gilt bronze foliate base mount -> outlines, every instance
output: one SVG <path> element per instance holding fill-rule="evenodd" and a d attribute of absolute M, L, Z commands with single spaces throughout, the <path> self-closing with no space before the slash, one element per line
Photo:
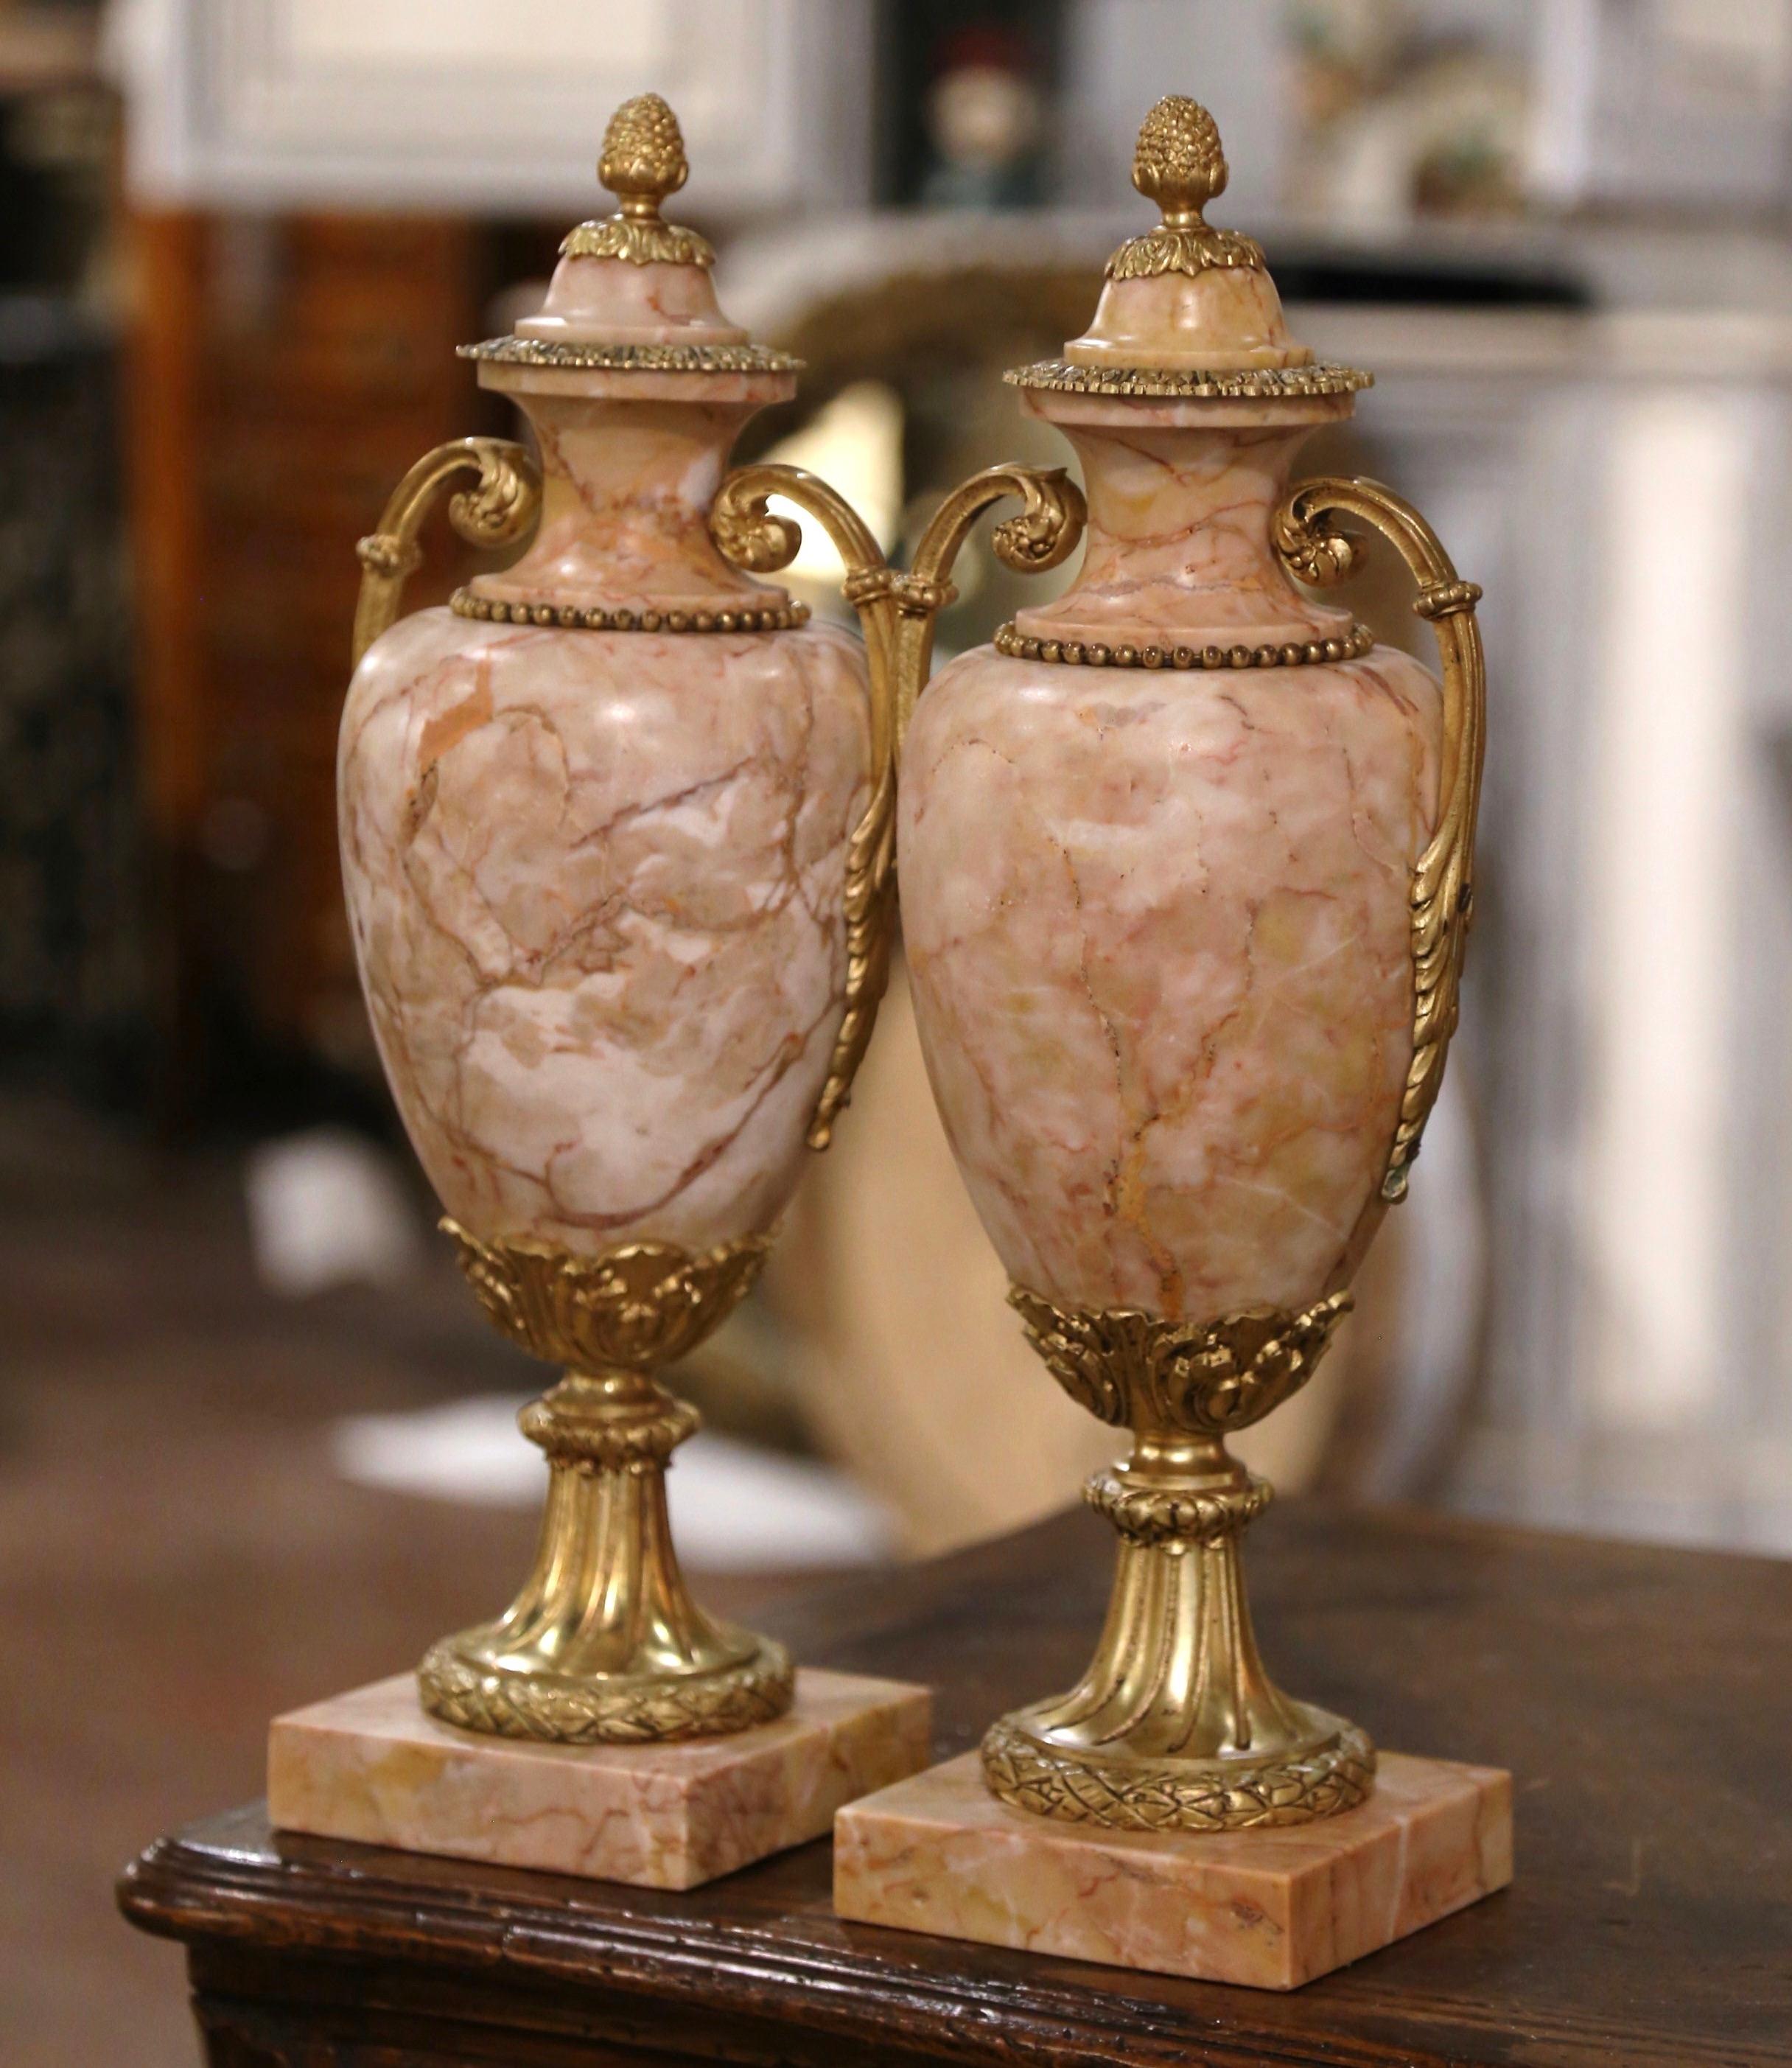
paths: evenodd
<path fill-rule="evenodd" d="M 418 1668 L 422 1706 L 442 1720 L 484 1733 L 572 1744 L 659 1742 L 729 1733 L 776 1720 L 790 1708 L 794 1688 L 791 1659 L 781 1645 L 708 1618 L 689 1594 L 672 1543 L 664 1477 L 673 1450 L 699 1427 L 697 1411 L 666 1391 L 653 1375 L 705 1338 L 752 1286 L 774 1238 L 756 1235 L 697 1256 L 670 1244 L 638 1242 L 589 1258 L 534 1242 L 482 1241 L 445 1220 L 464 1271 L 493 1321 L 527 1350 L 569 1366 L 559 1384 L 522 1412 L 522 1431 L 547 1453 L 551 1482 L 534 1563 L 516 1599 L 499 1619 L 439 1641 Z"/>
<path fill-rule="evenodd" d="M 1310 1822 L 1359 1805 L 1373 1786 L 1375 1752 L 1365 1733 L 1343 1719 L 1284 1695 L 1270 1679 L 1258 1653 L 1242 1582 L 1238 1540 L 1269 1502 L 1270 1489 L 1226 1453 L 1225 1435 L 1261 1419 L 1306 1382 L 1351 1300 L 1337 1292 L 1298 1315 L 1251 1309 L 1204 1325 L 1164 1320 L 1138 1309 L 1066 1310 L 1018 1285 L 1010 1292 L 1034 1345 L 1073 1398 L 1106 1422 L 1135 1430 L 1132 1457 L 1090 1480 L 1086 1496 L 1121 1540 L 1109 1610 L 1094 1659 L 1075 1690 L 1002 1717 L 983 1740 L 983 1769 L 992 1791 L 1013 1805 L 1052 1818 L 1134 1830 L 1219 1831 Z"/>

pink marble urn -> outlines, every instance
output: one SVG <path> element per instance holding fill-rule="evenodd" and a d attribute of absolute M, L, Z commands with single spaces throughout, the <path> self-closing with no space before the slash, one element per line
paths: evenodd
<path fill-rule="evenodd" d="M 1289 484 L 1302 440 L 1349 413 L 1367 375 L 1321 364 L 1291 339 L 1259 248 L 1204 221 L 1225 168 L 1211 120 L 1192 101 L 1160 103 L 1141 133 L 1135 183 L 1164 205 L 1164 222 L 1115 253 L 1093 326 L 1058 360 L 1011 372 L 1025 411 L 1061 429 L 1082 464 L 1087 501 L 1087 554 L 1073 585 L 943 670 L 918 701 L 902 752 L 898 849 L 905 949 L 926 1065 L 954 1154 L 1036 1348 L 1084 1406 L 1136 1433 L 1134 1456 L 1090 1488 L 1121 1535 L 1121 1576 L 1096 1666 L 1075 1692 L 1004 1720 L 985 1746 L 989 1781 L 1008 1799 L 1059 1816 L 1198 1829 L 1319 1816 L 1363 1798 L 1374 1757 L 1363 1732 L 1282 1695 L 1262 1672 L 1237 1579 L 1234 1539 L 1267 1494 L 1225 1455 L 1223 1439 L 1284 1399 L 1309 1373 L 1349 1300 L 1350 1276 L 1406 1173 L 1453 1024 L 1479 751 L 1480 674 L 1473 599 L 1416 513 L 1371 483 Z M 1446 683 L 1310 592 L 1348 572 L 1356 548 L 1338 515 L 1361 517 L 1405 551 L 1445 651 Z"/>
<path fill-rule="evenodd" d="M 842 895 L 847 844 L 872 784 L 864 656 L 859 643 L 722 560 L 707 526 L 732 443 L 750 415 L 794 393 L 792 364 L 721 320 L 705 267 L 587 254 L 574 238 L 541 314 L 475 352 L 482 385 L 514 397 L 534 429 L 542 474 L 538 528 L 522 558 L 379 637 L 356 668 L 342 723 L 339 794 L 343 873 L 367 999 L 388 1076 L 422 1164 L 451 1216 L 478 1237 L 533 1238 L 587 1256 L 644 1237 L 701 1249 L 769 1229 L 792 1193 L 847 1001 Z"/>
<path fill-rule="evenodd" d="M 798 1180 L 808 1139 L 822 1144 L 868 1031 L 882 963 L 849 948 L 849 913 L 878 902 L 852 875 L 861 820 L 889 782 L 878 760 L 863 645 L 725 562 L 710 539 L 711 511 L 733 439 L 755 410 L 793 394 L 794 361 L 750 342 L 718 310 L 705 242 L 658 214 L 686 169 L 672 112 L 649 95 L 612 121 L 600 170 L 621 210 L 571 234 L 542 312 L 471 352 L 482 385 L 516 400 L 538 449 L 471 438 L 419 462 L 361 552 L 368 573 L 340 743 L 339 794 L 343 881 L 370 1016 L 396 1101 L 477 1291 L 500 1325 L 569 1374 L 524 1420 L 555 1471 L 538 1569 L 505 1618 L 439 1646 L 423 1667 L 424 1700 L 439 1716 L 480 1729 L 572 1741 L 686 1736 L 761 1723 L 789 1705 L 791 1667 L 779 1647 L 705 1618 L 682 1587 L 667 1529 L 660 1472 L 696 1418 L 657 1386 L 656 1370 L 698 1341 L 746 1290 Z M 534 534 L 514 565 L 473 579 L 445 607 L 394 620 L 422 512 L 438 485 L 462 467 L 478 474 L 451 510 L 466 536 L 493 545 Z"/>

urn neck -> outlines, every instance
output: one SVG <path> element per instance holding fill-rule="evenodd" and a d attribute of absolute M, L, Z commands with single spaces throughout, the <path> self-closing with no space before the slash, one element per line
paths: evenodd
<path fill-rule="evenodd" d="M 1074 584 L 1054 602 L 1017 613 L 1017 630 L 1038 638 L 1162 646 L 1300 642 L 1339 636 L 1350 625 L 1348 613 L 1309 600 L 1292 582 L 1271 542 L 1270 517 L 1286 492 L 1294 459 L 1315 422 L 1310 414 L 1294 424 L 1188 420 L 1195 412 L 1148 406 L 1130 414 L 1125 404 L 1084 404 L 1080 412 L 1054 398 L 1028 398 L 1031 410 L 1055 422 L 1075 448 L 1084 474 L 1088 512 L 1085 558 Z"/>
<path fill-rule="evenodd" d="M 756 582 L 723 560 L 709 534 L 710 512 L 735 440 L 762 398 L 689 401 L 610 393 L 543 393 L 513 390 L 534 432 L 542 461 L 542 503 L 539 527 L 526 553 L 503 573 L 480 576 L 470 585 L 481 596 L 590 609 L 705 612 L 783 605 L 786 592 Z"/>

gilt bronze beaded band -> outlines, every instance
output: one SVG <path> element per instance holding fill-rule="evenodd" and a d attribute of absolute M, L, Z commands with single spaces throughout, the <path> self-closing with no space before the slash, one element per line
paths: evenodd
<path fill-rule="evenodd" d="M 1276 644 L 1166 647 L 1038 638 L 1021 634 L 1010 621 L 998 629 L 993 641 L 998 650 L 1008 657 L 1074 665 L 1188 670 L 1239 669 L 1320 664 L 1360 658 L 1371 650 L 1375 641 L 1367 626 L 1355 622 L 1346 636 L 1319 641 Z"/>
<path fill-rule="evenodd" d="M 455 615 L 479 621 L 557 629 L 681 633 L 764 632 L 794 629 L 806 624 L 811 615 L 808 605 L 794 601 L 781 606 L 713 612 L 703 611 L 589 608 L 524 600 L 508 601 L 486 598 L 464 587 L 454 592 L 449 605 Z"/>

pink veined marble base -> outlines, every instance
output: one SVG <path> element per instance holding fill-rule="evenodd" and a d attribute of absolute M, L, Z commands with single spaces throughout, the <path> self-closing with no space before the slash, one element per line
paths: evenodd
<path fill-rule="evenodd" d="M 480 1736 L 439 1722 L 421 1710 L 413 1676 L 399 1675 L 280 1716 L 270 1727 L 269 1819 L 277 1829 L 658 1888 L 687 1889 L 826 1833 L 836 1811 L 857 1797 L 919 1772 L 930 1755 L 931 1691 L 909 1683 L 802 1668 L 791 1713 L 775 1723 L 733 1735 L 664 1745 L 568 1747 Z"/>
<path fill-rule="evenodd" d="M 1505 1886 L 1512 1877 L 1511 1778 L 1504 1771 L 1384 1753 L 1371 1798 L 1356 1810 L 1306 1826 L 1215 1835 L 1125 1833 L 1049 1820 L 1002 1803 L 989 1792 L 973 1753 L 900 1782 L 843 1810 L 835 1822 L 835 1911 L 850 1919 L 1094 1962 L 1262 1988 L 1289 1990 L 1378 1949 Z"/>

